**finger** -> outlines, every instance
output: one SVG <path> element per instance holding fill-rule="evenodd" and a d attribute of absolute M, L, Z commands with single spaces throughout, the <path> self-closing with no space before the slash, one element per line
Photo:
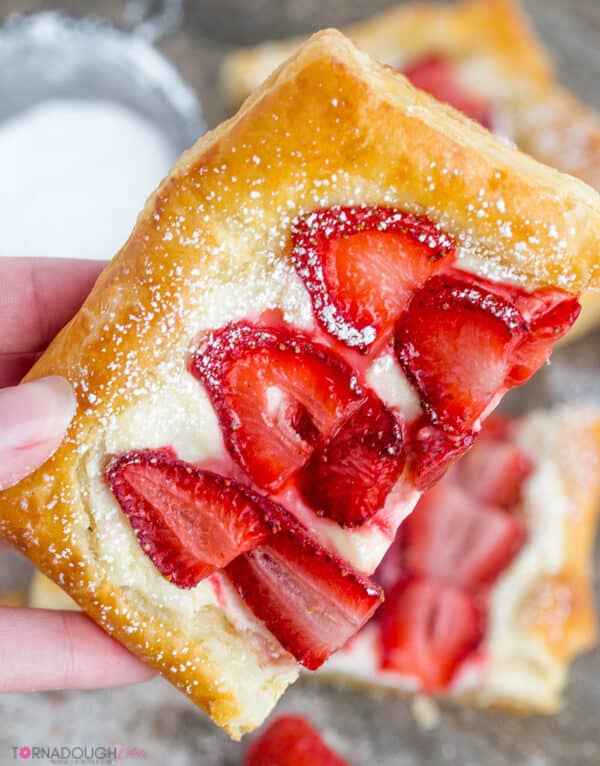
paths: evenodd
<path fill-rule="evenodd" d="M 0 490 L 11 486 L 38 467 L 49 458 L 58 447 L 75 411 L 76 403 L 74 392 L 66 380 L 58 376 L 50 376 L 17 386 L 7 388 L 0 390 Z"/>
<path fill-rule="evenodd" d="M 78 310 L 105 264 L 99 261 L 58 259 L 0 258 L 0 326 L 2 330 L 0 337 L 0 355 L 42 351 L 54 336 Z"/>
<path fill-rule="evenodd" d="M 127 650 L 102 631 L 87 617 L 79 613 L 2 607 L 0 611 L 0 656 L 3 660 L 0 666 L 0 692 L 38 691 L 56 689 L 87 689 L 129 684 L 148 680 L 156 673 L 136 658 Z"/>

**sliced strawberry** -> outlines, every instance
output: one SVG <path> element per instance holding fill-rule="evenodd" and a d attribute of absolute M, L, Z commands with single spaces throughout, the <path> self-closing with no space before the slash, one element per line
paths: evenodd
<path fill-rule="evenodd" d="M 413 85 L 427 92 L 435 98 L 449 104 L 489 130 L 493 129 L 492 109 L 490 104 L 487 100 L 469 92 L 459 81 L 457 75 L 449 60 L 439 55 L 432 55 L 416 61 L 403 70 L 404 75 L 411 81 Z"/>
<path fill-rule="evenodd" d="M 296 715 L 285 715 L 276 720 L 250 744 L 245 757 L 244 766 L 348 766 L 347 762 L 326 745 L 315 728 L 303 717 Z"/>
<path fill-rule="evenodd" d="M 109 463 L 105 473 L 107 481 L 136 534 L 142 548 L 162 575 L 180 587 L 190 588 L 237 556 L 261 543 L 269 531 L 260 505 L 261 499 L 235 482 L 176 459 L 171 452 L 160 450 L 144 450 L 125 453 Z"/>
<path fill-rule="evenodd" d="M 559 290 L 540 290 L 534 294 L 540 301 L 540 297 L 544 299 L 542 305 L 538 305 L 530 321 L 529 331 L 517 346 L 513 355 L 513 366 L 510 372 L 508 384 L 512 387 L 520 385 L 527 381 L 549 358 L 554 344 L 569 331 L 581 312 L 581 307 L 578 298 Z"/>
<path fill-rule="evenodd" d="M 410 471 L 416 488 L 422 491 L 427 489 L 441 479 L 446 472 L 468 449 L 474 443 L 475 435 L 469 431 L 464 434 L 453 435 L 445 432 L 440 428 L 432 425 L 422 418 L 411 427 L 410 440 L 407 446 L 410 458 Z"/>
<path fill-rule="evenodd" d="M 447 686 L 464 660 L 479 644 L 483 635 L 483 619 L 472 597 L 456 588 L 433 580 L 415 578 L 401 581 L 388 594 L 385 602 L 378 614 L 381 630 L 382 653 L 381 658 L 381 668 L 418 678 L 426 691 L 440 690 Z"/>
<path fill-rule="evenodd" d="M 316 211 L 295 221 L 292 232 L 292 261 L 310 294 L 317 319 L 326 331 L 348 345 L 364 351 L 381 335 L 390 330 L 396 317 L 406 308 L 412 293 L 439 267 L 453 258 L 454 246 L 452 241 L 428 220 L 390 208 L 376 207 L 334 207 Z"/>
<path fill-rule="evenodd" d="M 398 479 L 403 469 L 405 461 L 401 428 L 393 413 L 373 394 L 369 393 L 364 402 L 320 445 L 299 475 L 299 486 L 306 501 L 318 514 L 333 519 L 345 527 L 361 525 L 382 508 L 388 494 Z"/>
<path fill-rule="evenodd" d="M 460 434 L 471 430 L 496 396 L 504 392 L 507 377 L 512 365 L 512 352 L 525 335 L 526 326 L 522 316 L 515 306 L 469 277 L 457 275 L 433 276 L 413 298 L 408 309 L 398 320 L 395 339 L 396 351 L 401 366 L 419 391 L 422 404 L 432 423 L 447 431 Z"/>
<path fill-rule="evenodd" d="M 471 496 L 462 489 L 447 482 L 441 482 L 424 494 L 413 512 L 402 525 L 402 541 L 404 553 L 404 567 L 415 574 L 434 577 L 457 586 L 473 590 L 490 583 L 508 566 L 525 540 L 525 532 L 522 524 L 518 518 L 499 509 L 484 504 Z"/>
<path fill-rule="evenodd" d="M 299 663 L 312 670 L 317 668 L 367 622 L 382 600 L 381 590 L 369 579 L 359 575 L 320 546 L 297 521 L 278 506 L 271 516 L 272 533 L 262 544 L 238 557 L 227 566 L 225 573 L 256 617 L 262 621 L 279 642 Z"/>
<path fill-rule="evenodd" d="M 362 393 L 352 369 L 331 350 L 283 327 L 271 328 L 239 323 L 228 326 L 211 335 L 206 344 L 196 354 L 192 363 L 192 371 L 205 385 L 219 417 L 229 453 L 245 472 L 259 487 L 272 491 L 277 489 L 311 457 L 318 434 L 327 435 L 342 417 L 362 400 Z"/>
<path fill-rule="evenodd" d="M 530 474 L 534 466 L 530 457 L 514 442 L 494 440 L 483 437 L 464 457 L 456 466 L 452 476 L 453 481 L 457 482 L 472 496 L 485 503 L 507 509 L 512 507 L 519 501 L 523 483 Z"/>

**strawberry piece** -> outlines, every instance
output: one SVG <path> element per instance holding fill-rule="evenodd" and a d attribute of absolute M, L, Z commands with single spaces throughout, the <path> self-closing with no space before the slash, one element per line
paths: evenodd
<path fill-rule="evenodd" d="M 452 586 L 428 579 L 413 578 L 400 581 L 387 595 L 386 601 L 378 613 L 381 630 L 381 668 L 419 678 L 425 691 L 441 690 L 449 684 L 463 660 L 477 647 L 483 637 L 483 619 L 472 597 Z"/>
<path fill-rule="evenodd" d="M 242 323 L 230 325 L 210 336 L 206 344 L 196 354 L 192 362 L 192 372 L 204 383 L 219 417 L 228 451 L 236 462 L 259 487 L 271 491 L 279 489 L 310 457 L 319 434 L 328 435 L 334 426 L 363 396 L 354 373 L 347 363 L 325 346 L 313 343 L 300 333 L 292 332 L 283 327 L 261 327 Z"/>
<path fill-rule="evenodd" d="M 328 439 L 316 449 L 311 459 L 299 475 L 299 485 L 303 496 L 310 506 L 319 514 L 334 520 L 346 527 L 361 525 L 381 509 L 389 492 L 397 481 L 403 469 L 405 461 L 401 427 L 392 412 L 373 394 L 369 393 L 365 401 L 346 420 L 333 430 Z"/>
<path fill-rule="evenodd" d="M 480 439 L 477 444 L 456 466 L 453 472 L 452 479 L 459 484 L 472 496 L 484 503 L 507 509 L 517 504 L 520 498 L 523 483 L 534 468 L 531 458 L 517 445 L 508 441 L 500 441 L 487 438 Z"/>
<path fill-rule="evenodd" d="M 511 419 L 496 410 L 482 423 L 482 427 L 478 437 L 478 443 L 489 442 L 498 442 L 510 440 L 514 438 L 514 425 Z"/>
<path fill-rule="evenodd" d="M 467 276 L 444 275 L 431 277 L 426 284 L 413 298 L 408 309 L 400 318 L 396 326 L 395 344 L 397 357 L 406 374 L 419 391 L 423 407 L 433 424 L 451 433 L 462 434 L 471 430 L 497 395 L 504 392 L 508 375 L 512 366 L 512 352 L 525 335 L 526 325 L 520 312 L 504 298 Z"/>
<path fill-rule="evenodd" d="M 123 511 L 127 516 L 142 548 L 162 575 L 180 587 L 191 588 L 214 571 L 223 567 L 237 556 L 262 542 L 270 529 L 265 523 L 260 498 L 234 481 L 176 459 L 169 450 L 143 450 L 126 453 L 111 461 L 106 470 L 106 479 Z"/>
<path fill-rule="evenodd" d="M 492 108 L 488 101 L 471 93 L 460 84 L 450 61 L 440 55 L 434 55 L 418 60 L 403 70 L 404 75 L 410 80 L 413 85 L 427 92 L 435 98 L 449 104 L 489 130 L 493 130 Z"/>
<path fill-rule="evenodd" d="M 513 366 L 510 372 L 508 383 L 510 387 L 521 385 L 525 382 L 548 360 L 554 344 L 568 332 L 580 314 L 581 308 L 578 298 L 559 290 L 541 290 L 534 294 L 531 301 L 536 300 L 542 302 L 541 306 L 536 306 L 536 310 L 530 321 L 529 332 L 517 346 L 513 355 Z"/>
<path fill-rule="evenodd" d="M 319 545 L 298 522 L 277 505 L 270 517 L 272 533 L 261 545 L 239 556 L 226 567 L 225 573 L 255 616 L 262 621 L 279 642 L 300 663 L 313 671 L 317 668 L 367 622 L 382 601 L 381 589 L 369 579 L 359 575 Z"/>
<path fill-rule="evenodd" d="M 422 491 L 426 490 L 440 480 L 446 472 L 468 449 L 474 443 L 475 435 L 471 432 L 458 435 L 446 433 L 441 429 L 430 424 L 422 417 L 411 429 L 410 440 L 407 446 L 410 456 L 410 471 L 416 488 Z"/>
<path fill-rule="evenodd" d="M 326 745 L 314 727 L 303 717 L 296 715 L 286 715 L 277 719 L 251 743 L 245 755 L 244 766 L 348 766 L 347 762 Z"/>
<path fill-rule="evenodd" d="M 414 290 L 422 285 L 436 269 L 453 258 L 454 245 L 451 239 L 426 219 L 385 207 L 333 207 L 316 211 L 295 221 L 292 231 L 292 260 L 311 297 L 317 319 L 327 332 L 349 346 L 366 351 L 376 338 L 392 328 L 394 320 L 406 307 Z"/>
<path fill-rule="evenodd" d="M 402 527 L 403 562 L 407 570 L 419 575 L 435 577 L 459 587 L 473 590 L 490 583 L 509 565 L 525 540 L 525 532 L 522 524 L 518 518 L 499 509 L 486 505 L 475 499 L 462 489 L 447 482 L 442 482 L 424 494 L 411 515 L 407 518 Z"/>

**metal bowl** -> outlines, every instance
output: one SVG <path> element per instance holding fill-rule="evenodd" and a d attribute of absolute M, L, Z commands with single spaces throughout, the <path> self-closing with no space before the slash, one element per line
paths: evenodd
<path fill-rule="evenodd" d="M 76 19 L 58 12 L 45 12 L 34 15 L 9 17 L 0 30 L 0 122 L 42 101 L 53 98 L 105 100 L 116 102 L 135 111 L 159 128 L 173 148 L 173 159 L 194 142 L 206 129 L 198 99 L 168 60 L 140 35 L 122 31 L 105 21 L 90 18 Z"/>

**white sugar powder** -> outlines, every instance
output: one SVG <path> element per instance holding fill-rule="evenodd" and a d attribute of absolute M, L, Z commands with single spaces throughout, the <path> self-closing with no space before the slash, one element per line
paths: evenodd
<path fill-rule="evenodd" d="M 175 158 L 168 141 L 155 126 L 128 109 L 107 101 L 52 100 L 40 104 L 5 122 L 0 124 L 0 256 L 60 257 L 110 259 L 126 240 L 147 197 L 168 170 Z"/>

